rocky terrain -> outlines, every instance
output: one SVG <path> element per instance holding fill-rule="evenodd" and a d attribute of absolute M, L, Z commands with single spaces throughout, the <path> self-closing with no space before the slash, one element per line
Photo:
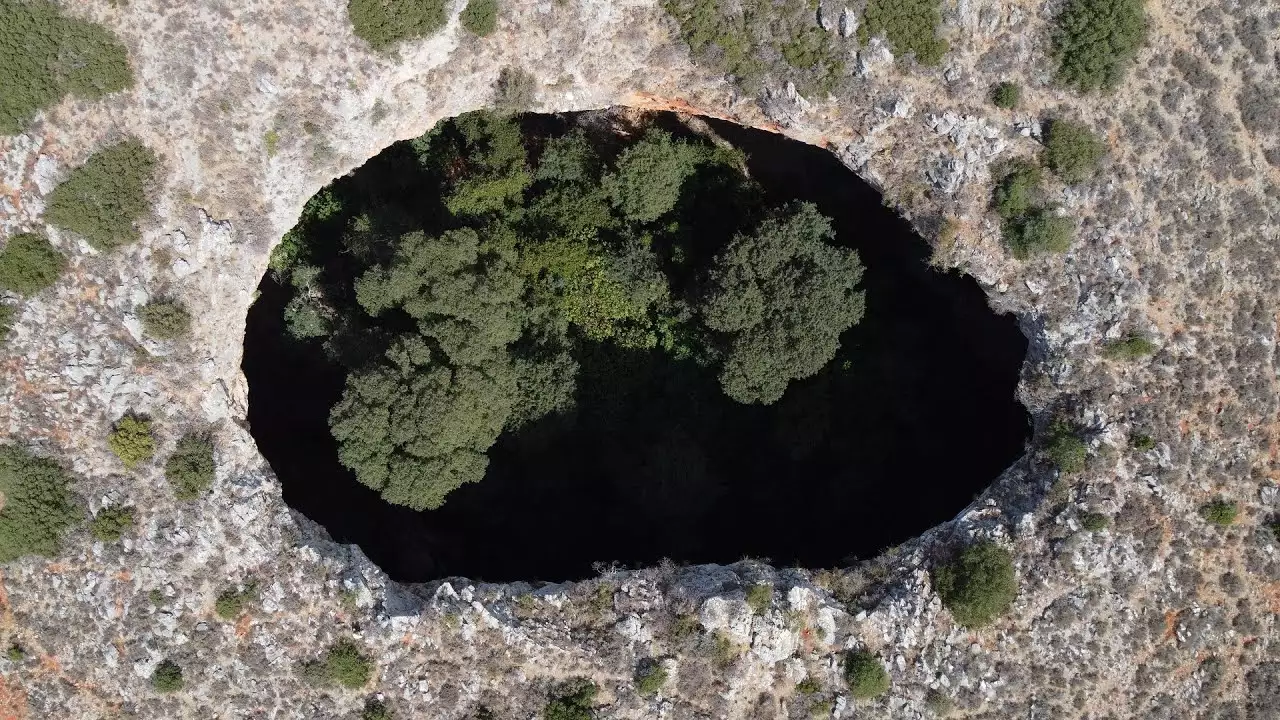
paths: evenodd
<path fill-rule="evenodd" d="M 1276 339 L 1280 279 L 1280 10 L 1253 0 L 1148 3 L 1148 43 L 1118 91 L 1084 97 L 1053 86 L 1045 35 L 1058 4 L 1007 0 L 946 0 L 942 15 L 951 50 L 936 69 L 900 62 L 876 39 L 849 58 L 850 89 L 833 98 L 803 97 L 783 86 L 749 98 L 691 59 L 674 22 L 651 0 L 508 1 L 492 37 L 467 36 L 453 13 L 445 31 L 380 56 L 352 35 L 341 0 L 83 1 L 65 11 L 106 25 L 126 43 L 137 80 L 132 90 L 89 103 L 65 99 L 21 135 L 0 138 L 0 238 L 41 227 L 72 262 L 57 286 L 23 302 L 0 359 L 0 434 L 63 462 L 89 508 L 134 506 L 137 524 L 114 544 L 75 531 L 57 559 L 27 558 L 4 565 L 0 579 L 0 642 L 25 649 L 0 661 L 0 718 L 353 718 L 379 694 L 400 718 L 537 717 L 560 681 L 593 678 L 601 718 L 935 717 L 946 697 L 958 718 L 1280 718 L 1280 546 L 1266 525 L 1278 511 Z M 1062 477 L 1035 447 L 954 521 L 870 561 L 823 573 L 770 567 L 766 561 L 612 572 L 576 585 L 490 585 L 459 579 L 408 588 L 391 583 L 354 548 L 338 546 L 286 507 L 244 424 L 247 390 L 239 369 L 245 316 L 272 249 L 313 192 L 397 140 L 419 135 L 440 119 L 491 104 L 500 69 L 522 67 L 536 78 L 534 110 L 559 111 L 626 105 L 714 114 L 824 145 L 874 184 L 936 244 L 935 262 L 978 277 L 998 310 L 1016 312 L 1033 346 L 1020 391 L 1041 429 L 1065 415 L 1088 428 L 1089 460 L 1084 471 Z M 992 162 L 1037 154 L 1045 115 L 1081 118 L 1107 138 L 1104 170 L 1086 185 L 1053 186 L 1053 198 L 1081 223 L 1068 253 L 1020 262 L 1009 257 L 989 205 Z M 44 196 L 93 151 L 128 134 L 140 138 L 162 158 L 155 210 L 139 242 L 108 256 L 43 223 Z M 1021 591 L 1012 613 L 979 632 L 957 626 L 932 589 L 928 569 L 953 541 L 969 536 L 993 537 L 1013 550 Z M 213 427 L 218 479 L 207 497 L 176 503 L 158 462 L 128 472 L 106 445 L 110 425 L 129 409 L 155 417 L 162 459 L 186 430 Z M 374 678 L 359 691 L 315 686 L 299 668 L 345 637 L 375 660 Z M 842 688 L 840 650 L 867 647 L 886 661 L 892 690 L 877 701 L 854 701 Z M 189 339 L 162 343 L 143 336 L 136 308 L 152 297 L 179 297 L 195 316 Z M 1136 363 L 1104 359 L 1102 344 L 1137 330 L 1157 340 L 1157 353 Z M 220 619 L 214 598 L 251 581 L 257 596 L 238 619 Z M 991 84 L 1008 78 L 1024 84 L 1022 110 L 999 110 L 986 99 Z M 671 676 L 655 698 L 636 692 L 636 666 L 652 658 Z M 1219 496 L 1239 503 L 1239 518 L 1227 528 L 1205 522 L 1199 508 Z M 149 678 L 165 659 L 184 668 L 185 689 L 161 695 Z M 1088 512 L 1111 518 L 1103 531 L 1081 530 Z M 771 585 L 771 601 L 746 603 L 748 588 Z M 1156 440 L 1150 450 L 1131 447 L 1140 433 Z M 843 6 L 824 0 L 822 17 L 836 17 Z"/>

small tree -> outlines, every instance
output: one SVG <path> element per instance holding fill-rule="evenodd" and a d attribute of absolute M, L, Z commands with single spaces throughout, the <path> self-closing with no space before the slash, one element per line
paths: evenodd
<path fill-rule="evenodd" d="M 1047 209 L 1037 208 L 1017 218 L 1005 222 L 1002 226 L 1003 236 L 1014 258 L 1024 260 L 1039 255 L 1064 252 L 1070 248 L 1075 232 L 1075 222 L 1070 218 L 1059 216 Z"/>
<path fill-rule="evenodd" d="M 156 667 L 151 677 L 151 683 L 154 689 L 162 693 L 171 693 L 181 690 L 185 684 L 182 668 L 175 662 L 171 660 L 165 660 Z"/>
<path fill-rule="evenodd" d="M 137 140 L 130 139 L 102 150 L 93 155 L 50 193 L 46 209 L 46 220 L 54 226 L 82 235 L 94 249 L 109 251 L 138 239 L 141 235 L 136 225 L 152 209 L 147 190 L 154 181 L 157 159 L 153 152 Z"/>
<path fill-rule="evenodd" d="M 205 492 L 212 484 L 215 474 L 212 440 L 205 434 L 188 434 L 179 440 L 174 452 L 166 462 L 165 471 L 166 477 L 173 487 L 177 499 L 187 501 L 195 499 Z"/>
<path fill-rule="evenodd" d="M 1234 523 L 1238 514 L 1238 504 L 1223 498 L 1218 498 L 1202 506 L 1200 510 L 1201 517 L 1208 522 L 1221 527 L 1225 527 Z"/>
<path fill-rule="evenodd" d="M 1025 160 L 1019 160 L 1010 163 L 995 188 L 992 205 L 1000 217 L 1005 220 L 1012 220 L 1022 217 L 1040 202 L 1042 174 L 1039 167 Z"/>
<path fill-rule="evenodd" d="M 140 309 L 138 314 L 142 322 L 146 333 L 160 340 L 174 340 L 185 336 L 189 333 L 191 321 L 190 314 L 181 302 L 173 299 L 157 299 L 149 302 Z"/>
<path fill-rule="evenodd" d="M 60 466 L 51 460 L 37 457 L 16 446 L 0 446 L 0 516 L 0 564 L 28 554 L 51 556 L 57 553 L 64 532 L 82 517 L 82 512 L 73 502 L 68 489 L 69 479 Z"/>
<path fill-rule="evenodd" d="M 1155 343 L 1143 336 L 1132 334 L 1123 338 L 1108 342 L 1103 349 L 1103 356 L 1110 360 L 1132 361 L 1148 356 L 1155 352 L 1158 348 Z"/>
<path fill-rule="evenodd" d="M 1060 178 L 1068 184 L 1082 183 L 1093 176 L 1105 151 L 1104 146 L 1087 126 L 1082 123 L 1063 119 L 1054 119 L 1048 123 L 1044 159 L 1046 165 Z"/>
<path fill-rule="evenodd" d="M 91 532 L 96 539 L 105 542 L 116 542 L 123 536 L 124 532 L 134 525 L 134 509 L 130 507 L 116 506 L 102 508 L 94 517 L 90 525 Z"/>
<path fill-rule="evenodd" d="M 867 651 L 856 651 L 846 654 L 844 662 L 844 675 L 852 696 L 859 699 L 870 699 L 887 693 L 890 688 L 890 679 L 879 657 Z"/>
<path fill-rule="evenodd" d="M 362 653 L 357 645 L 352 640 L 342 640 L 329 648 L 324 662 L 328 677 L 334 682 L 346 688 L 357 689 L 365 686 L 372 675 L 372 664 L 369 658 Z"/>
<path fill-rule="evenodd" d="M 392 2 L 385 0 L 348 0 L 348 15 L 356 35 L 367 42 L 374 50 L 385 51 L 403 41 L 425 37 L 444 27 L 447 19 L 445 0 L 396 0 Z"/>
<path fill-rule="evenodd" d="M 642 696 L 652 696 L 658 693 L 668 680 L 668 673 L 661 663 L 652 659 L 641 662 L 636 671 L 636 684 L 637 692 Z"/>
<path fill-rule="evenodd" d="M 626 218 L 638 222 L 653 222 L 674 208 L 679 199 L 684 181 L 693 174 L 704 156 L 702 149 L 694 144 L 672 139 L 668 133 L 651 129 L 636 143 L 626 148 L 618 158 L 615 171 L 604 178 L 603 186 L 615 206 Z"/>
<path fill-rule="evenodd" d="M 1077 430 L 1068 422 L 1057 420 L 1050 426 L 1047 438 L 1046 451 L 1051 460 L 1061 473 L 1068 474 L 1078 472 L 1084 468 L 1087 457 L 1087 446 Z"/>
<path fill-rule="evenodd" d="M 561 691 L 559 695 L 551 699 L 544 708 L 543 715 L 543 720 L 593 720 L 594 716 L 592 709 L 593 703 L 598 690 L 594 683 L 588 680 L 579 680 L 568 683 Z"/>
<path fill-rule="evenodd" d="M 14 306 L 0 304 L 0 346 L 4 345 L 8 335 L 13 326 L 16 313 Z"/>
<path fill-rule="evenodd" d="M 1089 512 L 1081 515 L 1081 526 L 1085 531 L 1092 532 L 1099 532 L 1107 528 L 1110 524 L 1110 520 L 1105 514 L 1096 512 Z"/>
<path fill-rule="evenodd" d="M 1057 17 L 1052 35 L 1052 56 L 1058 64 L 1057 75 L 1058 81 L 1081 92 L 1115 88 L 1145 40 L 1146 26 L 1143 0 L 1069 0 Z"/>
<path fill-rule="evenodd" d="M 979 541 L 963 549 L 949 561 L 934 568 L 933 583 L 944 605 L 961 625 L 972 628 L 985 626 L 1008 610 L 1017 596 L 1017 582 L 1010 552 L 991 541 Z"/>
<path fill-rule="evenodd" d="M 747 604 L 756 615 L 764 614 L 768 610 L 773 598 L 773 587 L 768 584 L 762 583 L 753 585 L 746 591 L 745 599 Z"/>
<path fill-rule="evenodd" d="M 1021 90 L 1019 84 L 1009 81 L 1003 81 L 994 86 L 991 92 L 991 102 L 998 107 L 1005 109 L 1012 109 L 1016 107 L 1020 100 Z"/>
<path fill-rule="evenodd" d="M 489 35 L 496 29 L 498 14 L 498 0 L 469 0 L 460 17 L 460 21 L 463 27 L 474 34 L 481 37 Z"/>
<path fill-rule="evenodd" d="M 52 285 L 66 268 L 66 258 L 53 247 L 43 236 L 32 233 L 18 233 L 10 238 L 0 254 L 0 289 L 27 295 L 33 294 Z"/>
<path fill-rule="evenodd" d="M 218 595 L 215 601 L 215 612 L 222 620 L 234 620 L 242 614 L 246 604 L 254 600 L 257 596 L 257 588 L 255 583 L 249 582 L 241 588 L 227 588 Z"/>
<path fill-rule="evenodd" d="M 155 447 L 151 420 L 132 414 L 127 414 L 118 421 L 108 437 L 108 444 L 111 450 L 124 464 L 127 469 L 133 469 L 141 463 L 151 459 L 154 455 Z"/>
<path fill-rule="evenodd" d="M 937 30 L 942 24 L 939 0 L 869 0 L 862 24 L 858 27 L 859 38 L 864 42 L 877 35 L 884 35 L 896 56 L 914 53 L 917 63 L 928 66 L 937 65 L 948 50 L 948 43 L 938 36 Z"/>

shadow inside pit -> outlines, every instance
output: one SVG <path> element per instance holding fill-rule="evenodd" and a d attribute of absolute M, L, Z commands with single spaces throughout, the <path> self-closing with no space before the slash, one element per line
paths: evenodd
<path fill-rule="evenodd" d="M 458 575 L 490 581 L 579 579 L 592 575 L 593 563 L 651 564 L 665 557 L 681 563 L 730 562 L 747 556 L 810 567 L 829 566 L 898 544 L 953 516 L 1021 454 L 1030 431 L 1027 412 L 1013 397 L 1027 345 L 1013 317 L 994 314 L 973 279 L 928 268 L 928 247 L 868 186 L 825 150 L 729 123 L 709 121 L 716 133 L 747 153 L 750 172 L 773 200 L 808 199 L 834 220 L 839 242 L 857 249 L 866 267 L 867 316 L 845 335 L 839 356 L 818 376 L 793 384 L 783 399 L 770 407 L 742 406 L 726 399 L 706 370 L 658 354 L 592 347 L 580 359 L 578 411 L 573 417 L 546 419 L 516 435 L 505 434 L 490 452 L 491 465 L 484 481 L 455 490 L 439 511 L 418 512 L 385 503 L 339 464 L 326 419 L 343 388 L 343 371 L 313 345 L 298 344 L 283 331 L 282 310 L 290 295 L 268 275 L 249 314 L 243 368 L 250 385 L 249 419 L 256 442 L 282 482 L 285 502 L 327 529 L 338 542 L 355 543 L 394 579 L 408 583 Z M 394 146 L 355 173 L 394 171 Z M 539 116 L 526 122 L 565 123 L 568 116 Z M 673 115 L 658 122 L 679 131 Z"/>

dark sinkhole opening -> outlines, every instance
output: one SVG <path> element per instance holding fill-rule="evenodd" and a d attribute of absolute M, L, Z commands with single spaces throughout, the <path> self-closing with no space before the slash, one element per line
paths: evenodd
<path fill-rule="evenodd" d="M 355 544 L 397 581 L 414 582 L 457 576 L 489 581 L 582 579 L 598 564 L 723 563 L 751 557 L 816 569 L 874 555 L 953 517 L 1024 452 L 1029 416 L 1014 395 L 1027 345 L 1013 316 L 995 314 L 974 279 L 929 268 L 927 244 L 864 182 L 823 149 L 726 122 L 623 111 L 518 117 L 518 140 L 459 131 L 458 120 L 415 141 L 398 142 L 318 195 L 274 258 L 248 316 L 244 361 L 252 434 L 282 483 L 286 504 L 325 527 L 336 541 Z M 341 462 L 330 419 L 352 372 L 390 366 L 384 358 L 397 339 L 440 317 L 412 302 L 445 292 L 390 269 L 361 291 L 358 279 L 374 268 L 392 268 L 414 229 L 431 238 L 465 227 L 480 227 L 482 251 L 502 237 L 515 248 L 543 214 L 512 206 L 561 191 L 547 189 L 568 177 L 598 202 L 556 206 L 547 236 L 582 238 L 565 224 L 606 224 L 587 244 L 561 243 L 553 259 L 530 271 L 527 248 L 474 262 L 490 278 L 526 274 L 522 293 L 542 292 L 547 328 L 561 315 L 558 347 L 576 368 L 566 402 L 501 427 L 478 472 L 471 451 L 423 466 L 397 492 L 419 492 L 442 477 L 479 472 L 426 511 L 392 503 Z M 838 350 L 815 374 L 796 373 L 779 399 L 768 404 L 733 400 L 723 378 L 737 335 L 707 328 L 705 298 L 730 282 L 717 263 L 735 235 L 751 234 L 771 217 L 793 217 L 803 201 L 831 220 L 830 252 L 771 291 L 850 279 L 830 269 L 858 253 L 866 312 L 840 334 Z M 601 264 L 584 248 L 619 247 L 623 234 L 668 284 L 669 296 L 639 315 L 613 311 L 605 280 L 575 281 L 563 258 L 577 252 L 578 266 L 598 272 Z M 619 190 L 620 158 L 642 138 L 663 140 L 665 152 L 697 152 L 672 179 L 662 174 L 664 158 L 650 163 L 679 197 L 672 208 Z M 489 382 L 485 391 L 408 421 L 413 453 L 427 440 L 433 449 L 474 424 L 448 412 L 514 404 Z M 469 352 L 471 339 L 447 341 L 459 323 L 452 317 L 425 342 L 428 347 L 379 402 L 394 404 L 448 354 Z M 344 437 L 359 453 L 384 440 L 401 409 L 358 415 Z M 418 271 L 430 275 L 468 250 L 457 242 L 449 253 L 417 255 Z M 357 310 L 375 288 L 402 301 L 381 314 Z M 820 325 L 848 309 L 843 302 L 795 311 Z M 763 360 L 784 377 L 796 361 L 785 346 Z M 511 353 L 546 359 L 525 328 Z M 751 299 L 728 294 L 720 309 L 732 315 Z M 492 294 L 496 279 L 483 292 L 463 292 L 454 305 Z M 589 220 L 613 211 L 633 220 Z M 586 286 L 590 302 L 565 299 Z M 492 354 L 474 363 L 491 368 Z"/>

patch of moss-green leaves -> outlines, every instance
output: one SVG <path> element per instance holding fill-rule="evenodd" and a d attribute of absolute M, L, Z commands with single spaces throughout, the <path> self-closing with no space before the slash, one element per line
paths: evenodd
<path fill-rule="evenodd" d="M 152 433 L 152 422 L 148 419 L 130 414 L 122 417 L 115 425 L 108 438 L 109 448 L 123 463 L 127 469 L 133 469 L 154 456 L 155 442 Z"/>
<path fill-rule="evenodd" d="M 384 51 L 401 42 L 425 37 L 443 28 L 446 22 L 446 2 L 442 0 L 348 0 L 348 15 L 356 35 L 367 42 L 375 50 Z"/>
<path fill-rule="evenodd" d="M 0 136 L 20 133 L 39 110 L 50 107 L 67 95 L 92 100 L 132 86 L 133 78 L 125 48 L 111 32 L 96 24 L 64 16 L 55 4 L 46 0 L 0 0 Z"/>
<path fill-rule="evenodd" d="M 1143 0 L 1069 0 L 1054 21 L 1052 56 L 1058 65 L 1057 78 L 1060 83 L 1082 92 L 1117 87 L 1145 40 L 1146 26 Z"/>
<path fill-rule="evenodd" d="M 175 662 L 171 660 L 165 660 L 158 665 L 153 672 L 151 679 L 152 687 L 160 693 L 172 693 L 181 690 L 185 685 L 182 668 Z"/>
<path fill-rule="evenodd" d="M 1103 144 L 1085 124 L 1071 120 L 1054 119 L 1046 126 L 1046 141 L 1044 155 L 1044 164 L 1066 183 L 1073 184 L 1084 182 L 1094 175 L 1105 152 L 1105 148 Z"/>
<path fill-rule="evenodd" d="M 913 54 L 918 63 L 928 66 L 937 65 L 948 50 L 949 44 L 937 35 L 941 23 L 940 2 L 936 0 L 870 0 L 858 32 L 860 40 L 865 44 L 869 38 L 882 35 L 886 38 L 894 54 L 898 56 Z"/>
<path fill-rule="evenodd" d="M 181 302 L 173 299 L 157 299 L 149 302 L 142 307 L 138 313 L 146 333 L 154 338 L 162 340 L 174 340 L 185 336 L 189 333 L 191 320 L 190 314 Z"/>
<path fill-rule="evenodd" d="M 25 295 L 33 294 L 52 285 L 66 268 L 66 258 L 59 252 L 41 235 L 33 233 L 19 233 L 12 236 L 0 253 L 0 288 Z"/>
<path fill-rule="evenodd" d="M 1016 577 L 1010 553 L 992 541 L 979 541 L 962 549 L 950 560 L 935 567 L 933 574 L 933 584 L 944 605 L 962 626 L 973 628 L 985 626 L 1007 611 L 1016 598 L 1018 591 Z"/>
<path fill-rule="evenodd" d="M 178 441 L 176 449 L 166 462 L 165 469 L 166 478 L 173 487 L 176 499 L 184 501 L 194 500 L 204 493 L 212 484 L 215 474 L 212 440 L 207 435 L 196 433 L 185 435 Z"/>
<path fill-rule="evenodd" d="M 1028 161 L 1020 160 L 1009 163 L 995 188 L 992 206 L 1001 218 L 1002 237 L 1014 258 L 1022 260 L 1041 254 L 1066 252 L 1074 238 L 1075 224 L 1070 218 L 1059 216 L 1042 202 L 1042 174 L 1040 168 Z"/>
<path fill-rule="evenodd" d="M 587 680 L 580 680 L 569 683 L 554 697 L 545 706 L 543 712 L 544 720 L 594 720 L 594 715 L 592 708 L 598 690 L 595 684 Z"/>
<path fill-rule="evenodd" d="M 0 562 L 7 562 L 28 554 L 51 556 L 56 554 L 65 531 L 80 519 L 81 515 L 68 490 L 69 478 L 60 466 L 52 460 L 35 456 L 17 446 L 0 446 L 0 521 Z"/>
<path fill-rule="evenodd" d="M 475 35 L 483 37 L 491 34 L 496 30 L 499 6 L 497 0 L 469 0 L 460 17 L 460 22 L 464 28 Z"/>
<path fill-rule="evenodd" d="M 1203 519 L 1212 524 L 1223 527 L 1233 524 L 1237 518 L 1239 507 L 1237 503 L 1219 497 L 1201 507 L 1200 514 Z"/>
<path fill-rule="evenodd" d="M 139 239 L 140 235 L 137 225 L 152 209 L 147 191 L 154 181 L 157 160 L 153 152 L 138 140 L 129 139 L 97 152 L 50 193 L 46 211 L 46 220 L 54 226 L 82 235 L 92 247 L 102 251 L 109 251 Z"/>
<path fill-rule="evenodd" d="M 1065 421 L 1057 420 L 1051 425 L 1047 434 L 1046 451 L 1049 458 L 1062 474 L 1071 474 L 1084 469 L 1087 458 L 1087 446 L 1079 431 L 1071 424 Z"/>
<path fill-rule="evenodd" d="M 859 699 L 869 699 L 885 694 L 890 689 L 890 679 L 879 657 L 867 651 L 854 651 L 846 655 L 844 662 L 844 675 L 852 696 Z"/>
<path fill-rule="evenodd" d="M 1101 354 L 1108 359 L 1122 361 L 1133 361 L 1150 355 L 1158 349 L 1157 345 L 1149 339 L 1140 335 L 1128 335 L 1127 337 L 1107 342 Z"/>
<path fill-rule="evenodd" d="M 359 689 L 367 684 L 372 675 L 373 663 L 352 640 L 345 639 L 337 642 L 329 648 L 323 660 L 304 663 L 301 668 L 303 679 L 312 684 L 320 686 L 331 685 L 338 685 L 348 689 Z"/>
<path fill-rule="evenodd" d="M 90 524 L 90 531 L 96 539 L 105 542 L 114 542 L 119 540 L 127 530 L 134 525 L 134 509 L 130 507 L 116 506 L 111 506 L 102 509 L 94 516 Z"/>

